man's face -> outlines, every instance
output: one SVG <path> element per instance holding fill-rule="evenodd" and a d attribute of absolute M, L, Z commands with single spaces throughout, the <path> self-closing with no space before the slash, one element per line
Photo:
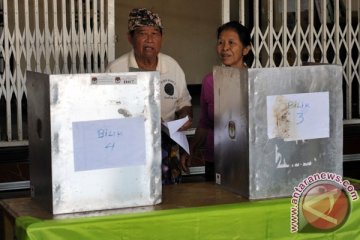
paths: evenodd
<path fill-rule="evenodd" d="M 129 41 L 133 47 L 135 55 L 136 56 L 142 58 L 150 59 L 155 57 L 155 59 L 160 51 L 162 42 L 162 34 L 158 28 L 151 26 L 143 26 L 145 27 L 140 27 L 134 30 L 134 32 L 133 36 L 129 35 Z"/>

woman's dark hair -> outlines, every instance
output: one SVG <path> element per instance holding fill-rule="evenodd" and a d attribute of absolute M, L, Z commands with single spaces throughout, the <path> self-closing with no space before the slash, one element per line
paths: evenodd
<path fill-rule="evenodd" d="M 244 26 L 237 21 L 230 21 L 220 26 L 217 30 L 217 39 L 219 39 L 221 33 L 225 30 L 233 30 L 238 34 L 240 41 L 244 44 L 242 45 L 247 46 L 251 45 L 251 40 L 250 31 Z"/>

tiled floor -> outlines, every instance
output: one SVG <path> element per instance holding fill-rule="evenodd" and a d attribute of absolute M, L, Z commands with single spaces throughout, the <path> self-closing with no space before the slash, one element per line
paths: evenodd
<path fill-rule="evenodd" d="M 14 147 L 0 148 L 0 183 L 6 182 L 21 181 L 29 180 L 29 175 L 28 146 L 23 146 L 21 147 Z"/>
<path fill-rule="evenodd" d="M 29 164 L 26 162 L 17 162 L 13 163 L 4 163 L 0 164 L 0 183 L 7 182 L 18 181 L 22 181 L 29 180 Z"/>
<path fill-rule="evenodd" d="M 343 149 L 344 154 L 360 154 L 360 147 L 359 149 L 360 143 L 360 125 L 344 125 L 344 129 L 343 134 L 344 138 Z"/>
<path fill-rule="evenodd" d="M 16 198 L 21 197 L 30 197 L 30 190 L 13 190 L 11 191 L 0 191 L 0 199 Z"/>

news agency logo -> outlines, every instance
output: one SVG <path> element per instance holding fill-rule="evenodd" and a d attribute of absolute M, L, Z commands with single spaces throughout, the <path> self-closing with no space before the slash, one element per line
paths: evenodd
<path fill-rule="evenodd" d="M 291 200 L 292 205 L 291 210 L 291 222 L 290 230 L 292 233 L 299 232 L 310 232 L 333 231 L 341 227 L 346 221 L 351 211 L 351 202 L 357 200 L 359 198 L 355 189 L 348 180 L 343 180 L 341 176 L 333 173 L 316 173 L 306 178 L 297 186 L 294 189 Z"/>
<path fill-rule="evenodd" d="M 342 226 L 345 222 L 350 212 L 350 202 L 345 190 L 337 186 L 333 183 L 320 183 L 313 184 L 316 186 L 310 186 L 308 190 L 304 194 L 299 208 L 300 212 L 303 216 L 304 220 L 301 225 L 301 230 L 303 231 L 307 230 L 309 231 L 317 229 L 320 230 L 334 230 Z"/>

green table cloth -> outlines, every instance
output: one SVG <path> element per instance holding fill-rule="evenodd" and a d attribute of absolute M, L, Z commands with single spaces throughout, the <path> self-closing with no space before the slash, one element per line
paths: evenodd
<path fill-rule="evenodd" d="M 16 219 L 16 236 L 18 240 L 55 240 L 64 239 L 68 240 L 91 239 L 97 240 L 102 239 L 110 240 L 114 239 L 129 240 L 127 239 L 145 240 L 202 239 L 222 239 L 226 240 L 237 239 L 320 239 L 348 239 L 360 239 L 360 200 L 352 202 L 352 210 L 345 224 L 340 228 L 331 232 L 305 233 L 290 233 L 290 198 L 277 199 L 202 207 L 155 211 L 143 213 L 136 213 L 98 217 L 91 217 L 74 219 L 54 220 L 43 220 L 30 217 L 20 217 Z"/>

